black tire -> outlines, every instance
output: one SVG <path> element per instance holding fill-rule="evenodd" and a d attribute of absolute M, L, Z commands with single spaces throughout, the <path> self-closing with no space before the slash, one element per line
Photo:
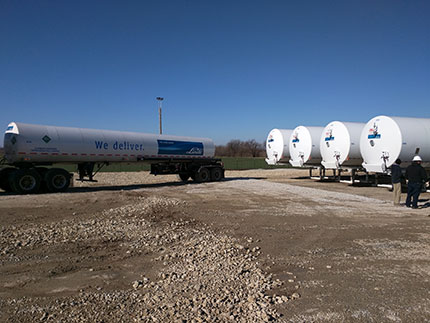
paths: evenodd
<path fill-rule="evenodd" d="M 48 191 L 45 180 L 44 181 L 45 175 L 46 173 L 49 169 L 45 167 L 35 167 L 35 169 L 39 174 L 40 175 L 42 180 L 41 183 L 39 190 L 39 192 L 44 193 Z"/>
<path fill-rule="evenodd" d="M 49 169 L 45 167 L 35 167 L 35 169 L 39 174 L 43 179 L 46 173 Z"/>
<path fill-rule="evenodd" d="M 198 182 L 206 182 L 210 180 L 210 173 L 208 169 L 204 167 L 201 167 L 195 174 L 195 181 Z"/>
<path fill-rule="evenodd" d="M 0 188 L 7 192 L 12 192 L 12 189 L 9 182 L 9 175 L 17 169 L 8 167 L 0 170 Z"/>
<path fill-rule="evenodd" d="M 38 192 L 41 184 L 41 177 L 38 172 L 34 169 L 17 169 L 9 174 L 9 183 L 13 191 L 14 192 L 20 194 L 32 194 Z"/>
<path fill-rule="evenodd" d="M 70 174 L 66 170 L 59 168 L 53 168 L 48 170 L 45 174 L 44 179 L 46 186 L 49 192 L 53 193 L 58 192 L 63 192 L 67 190 L 67 189 L 70 185 Z"/>
<path fill-rule="evenodd" d="M 190 174 L 188 173 L 182 173 L 178 174 L 179 177 L 182 182 L 187 182 L 190 177 Z"/>
<path fill-rule="evenodd" d="M 212 182 L 213 181 L 219 181 L 224 178 L 224 173 L 222 169 L 223 168 L 217 167 L 213 167 L 210 172 Z"/>

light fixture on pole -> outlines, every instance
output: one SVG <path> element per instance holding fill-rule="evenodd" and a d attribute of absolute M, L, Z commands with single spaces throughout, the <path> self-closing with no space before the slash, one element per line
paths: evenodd
<path fill-rule="evenodd" d="M 156 99 L 158 100 L 159 104 L 159 133 L 162 134 L 162 101 L 165 99 L 162 97 L 157 97 Z"/>

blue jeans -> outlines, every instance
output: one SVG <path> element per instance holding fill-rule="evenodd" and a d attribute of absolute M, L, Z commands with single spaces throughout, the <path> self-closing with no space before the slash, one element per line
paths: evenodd
<path fill-rule="evenodd" d="M 406 201 L 406 206 L 409 207 L 411 206 L 411 199 L 412 197 L 412 207 L 416 208 L 417 206 L 419 196 L 421 191 L 422 185 L 421 183 L 413 182 L 408 182 L 407 196 Z"/>

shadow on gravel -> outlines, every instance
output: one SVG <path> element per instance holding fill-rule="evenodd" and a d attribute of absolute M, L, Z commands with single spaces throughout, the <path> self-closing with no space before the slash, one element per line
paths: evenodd
<path fill-rule="evenodd" d="M 187 185 L 194 185 L 205 184 L 203 183 L 197 183 L 192 181 L 184 182 L 175 181 L 175 182 L 156 183 L 148 184 L 118 185 L 120 186 L 104 186 L 82 187 L 72 187 L 68 189 L 68 192 L 86 192 L 107 191 L 111 191 L 132 190 L 146 188 L 152 188 L 173 187 L 177 187 Z M 264 179 L 265 178 L 249 177 L 243 178 L 242 176 L 237 178 L 225 178 L 222 182 L 234 181 L 239 180 Z"/>
<path fill-rule="evenodd" d="M 419 205 L 420 210 L 422 208 L 429 208 L 430 206 L 430 200 L 428 199 L 419 199 L 418 202 L 426 202 L 425 204 L 421 205 Z"/>
<path fill-rule="evenodd" d="M 226 182 L 230 181 L 247 180 L 263 180 L 268 178 L 266 177 L 228 177 L 230 178 L 226 178 L 222 181 Z"/>
<path fill-rule="evenodd" d="M 333 176 L 326 177 L 322 179 L 319 178 L 319 176 L 315 176 L 311 177 L 307 176 L 301 176 L 297 177 L 293 177 L 292 179 L 299 180 L 312 180 L 316 182 L 325 183 L 335 183 L 339 182 L 339 178 L 338 177 L 334 178 Z M 373 184 L 369 183 L 359 182 L 355 182 L 353 186 L 370 186 Z M 349 176 L 341 176 L 340 180 L 343 181 L 350 181 L 351 177 Z"/>
<path fill-rule="evenodd" d="M 156 183 L 148 184 L 144 184 L 122 185 L 98 186 L 86 187 L 71 187 L 64 193 L 83 193 L 88 192 L 111 191 L 126 191 L 147 188 L 153 188 L 172 187 L 188 185 L 194 185 L 205 184 L 203 183 L 197 183 L 192 181 L 186 182 L 182 182 L 177 181 L 173 182 Z M 221 181 L 224 182 L 244 180 L 258 180 L 265 179 L 265 177 L 230 177 L 225 179 Z M 0 196 L 20 195 L 12 192 L 5 192 L 0 192 Z M 45 192 L 39 192 L 38 194 L 49 194 L 51 193 Z"/>
<path fill-rule="evenodd" d="M 310 179 L 321 182 L 329 182 L 338 181 L 339 179 L 338 177 L 334 178 L 333 176 L 327 176 L 322 179 L 321 180 L 319 176 L 316 175 L 311 177 L 309 176 L 304 176 L 292 177 L 292 179 L 296 179 L 301 180 L 305 179 L 309 180 Z M 350 180 L 350 176 L 341 176 L 340 180 Z"/>

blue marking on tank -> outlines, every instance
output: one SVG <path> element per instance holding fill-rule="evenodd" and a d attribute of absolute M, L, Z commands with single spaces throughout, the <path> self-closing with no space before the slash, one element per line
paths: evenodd
<path fill-rule="evenodd" d="M 369 134 L 368 137 L 368 139 L 380 139 L 381 135 L 379 134 Z"/>
<path fill-rule="evenodd" d="M 158 154 L 161 155 L 203 155 L 204 151 L 203 143 L 201 142 L 178 141 L 172 140 L 157 140 L 158 144 Z"/>

